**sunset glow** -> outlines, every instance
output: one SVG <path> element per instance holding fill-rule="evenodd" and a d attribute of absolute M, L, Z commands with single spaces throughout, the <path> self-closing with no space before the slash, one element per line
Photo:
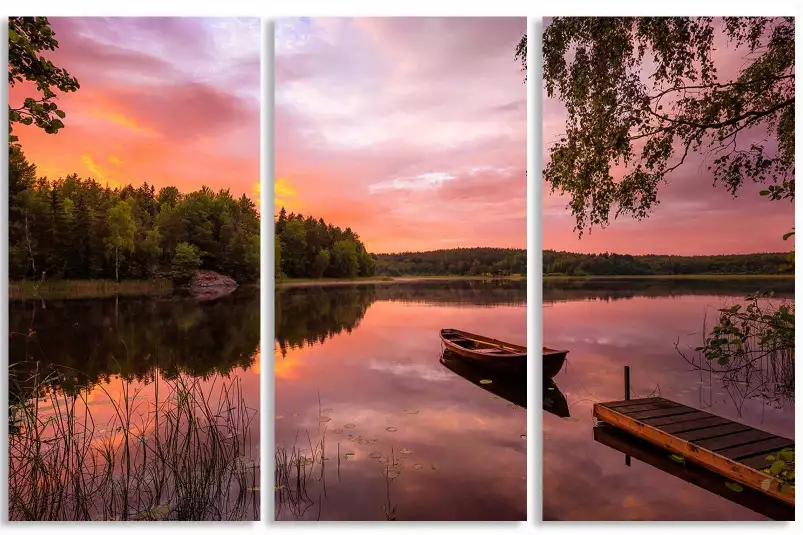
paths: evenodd
<path fill-rule="evenodd" d="M 520 65 L 514 59 L 515 46 L 526 30 L 525 18 L 398 18 L 320 19 L 287 19 L 276 24 L 275 95 L 275 208 L 313 216 L 342 227 L 352 227 L 372 253 L 479 246 L 526 247 L 526 87 Z"/>
<path fill-rule="evenodd" d="M 258 203 L 260 122 L 260 19 L 138 18 L 50 18 L 60 48 L 46 56 L 78 79 L 81 88 L 75 93 L 58 94 L 58 106 L 67 113 L 64 129 L 52 136 L 33 126 L 14 126 L 27 158 L 38 166 L 39 174 L 54 180 L 73 173 L 113 186 L 151 184 L 157 189 L 172 184 L 185 193 L 206 185 L 214 190 L 229 188 L 236 197 L 244 193 Z M 19 84 L 9 91 L 12 106 L 35 94 L 32 84 Z"/>

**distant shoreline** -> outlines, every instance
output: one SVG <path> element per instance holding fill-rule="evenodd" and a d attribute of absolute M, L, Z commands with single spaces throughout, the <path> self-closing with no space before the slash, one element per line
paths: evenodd
<path fill-rule="evenodd" d="M 275 282 L 276 288 L 315 286 L 333 286 L 367 284 L 390 284 L 458 280 L 526 280 L 526 276 L 520 275 L 495 277 L 473 276 L 411 276 L 389 277 L 370 277 L 350 279 L 333 278 L 327 279 L 287 279 Z"/>

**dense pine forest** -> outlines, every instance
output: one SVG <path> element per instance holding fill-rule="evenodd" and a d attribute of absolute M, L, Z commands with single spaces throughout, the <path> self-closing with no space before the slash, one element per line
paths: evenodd
<path fill-rule="evenodd" d="M 214 192 L 205 187 L 195 192 L 183 193 L 171 186 L 157 190 L 146 183 L 137 189 L 130 185 L 120 188 L 105 186 L 90 178 L 82 178 L 75 174 L 54 181 L 38 176 L 36 166 L 28 162 L 19 144 L 9 145 L 9 254 L 11 279 L 147 279 L 165 275 L 177 281 L 187 280 L 196 269 L 210 269 L 230 276 L 239 282 L 256 281 L 259 275 L 259 217 L 254 204 L 246 195 L 235 199 L 228 190 Z"/>
<path fill-rule="evenodd" d="M 422 252 L 409 252 L 372 255 L 376 260 L 376 275 L 393 276 L 432 276 L 451 275 L 455 276 L 504 275 L 526 275 L 527 261 L 525 249 L 486 248 L 459 248 Z"/>
<path fill-rule="evenodd" d="M 283 207 L 275 220 L 275 277 L 280 278 L 319 278 L 326 277 L 349 278 L 364 277 L 374 275 L 374 260 L 356 234 L 349 228 L 343 230 L 315 217 L 292 213 L 288 214 Z"/>
<path fill-rule="evenodd" d="M 585 254 L 544 250 L 543 255 L 543 271 L 545 275 L 609 276 L 616 275 L 773 275 L 786 271 L 790 260 L 788 253 L 762 253 L 734 255 L 686 256 L 664 255 L 646 255 L 636 256 L 611 253 L 593 254 Z"/>

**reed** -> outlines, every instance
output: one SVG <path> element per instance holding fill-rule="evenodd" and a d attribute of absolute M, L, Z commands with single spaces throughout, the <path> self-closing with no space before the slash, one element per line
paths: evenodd
<path fill-rule="evenodd" d="M 9 466 L 9 519 L 14 520 L 48 521 L 105 520 L 257 520 L 259 513 L 259 464 L 251 460 L 250 428 L 257 411 L 245 405 L 240 378 L 204 380 L 182 376 L 165 381 L 155 372 L 155 396 L 145 398 L 126 381 L 117 396 L 101 384 L 84 384 L 79 388 L 53 388 L 52 384 L 75 374 L 75 370 L 53 369 L 45 373 L 37 367 L 30 375 L 11 368 L 12 402 L 10 407 Z M 99 421 L 91 408 L 100 403 L 113 407 L 108 421 Z M 92 390 L 103 394 L 90 401 L 89 394 Z"/>

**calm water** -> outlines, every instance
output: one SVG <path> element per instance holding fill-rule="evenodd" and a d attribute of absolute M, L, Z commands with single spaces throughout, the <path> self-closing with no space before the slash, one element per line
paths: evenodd
<path fill-rule="evenodd" d="M 290 288 L 276 292 L 276 324 L 275 361 L 277 470 L 276 514 L 281 520 L 526 520 L 526 410 L 515 403 L 526 397 L 526 384 L 477 384 L 481 377 L 461 367 L 448 368 L 441 363 L 440 328 L 451 327 L 526 345 L 526 286 L 524 282 L 459 282 Z"/>
<path fill-rule="evenodd" d="M 768 517 L 717 494 L 726 490 L 722 481 L 715 482 L 711 492 L 634 458 L 627 467 L 624 453 L 594 439 L 592 407 L 595 402 L 623 399 L 623 366 L 630 365 L 632 389 L 641 397 L 652 393 L 789 438 L 794 438 L 794 399 L 782 398 L 763 400 L 740 394 L 739 387 L 726 389 L 718 377 L 698 372 L 676 352 L 675 343 L 691 357 L 691 348 L 700 345 L 704 316 L 708 313 L 709 325 L 717 320 L 716 309 L 727 303 L 735 303 L 751 292 L 775 290 L 778 297 L 793 298 L 793 280 L 758 281 L 754 280 L 681 281 L 638 280 L 578 282 L 544 281 L 544 344 L 571 350 L 565 366 L 554 380 L 568 402 L 572 417 L 565 419 L 543 412 L 543 515 L 545 520 L 760 520 Z M 666 454 L 652 454 L 661 464 Z"/>
<path fill-rule="evenodd" d="M 255 520 L 259 514 L 259 292 L 254 289 L 241 289 L 227 297 L 203 303 L 181 298 L 129 298 L 90 300 L 12 302 L 10 306 L 10 359 L 12 374 L 11 402 L 21 408 L 12 412 L 12 474 L 11 519 L 158 519 Z M 43 475 L 25 461 L 42 444 L 41 456 L 46 468 Z M 32 480 L 45 477 L 35 493 Z M 110 472 L 106 478 L 107 454 L 112 456 Z"/>

